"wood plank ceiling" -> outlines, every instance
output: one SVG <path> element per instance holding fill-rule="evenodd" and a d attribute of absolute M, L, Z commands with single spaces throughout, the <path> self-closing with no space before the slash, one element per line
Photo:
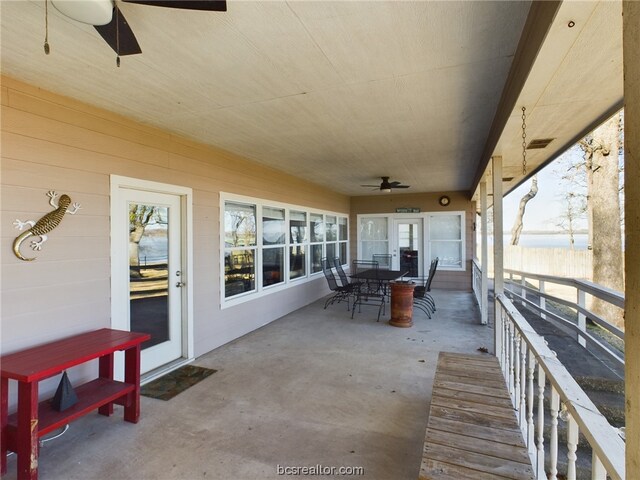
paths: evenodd
<path fill-rule="evenodd" d="M 230 0 L 227 13 L 196 12 L 118 3 L 141 44 L 143 54 L 123 58 L 121 68 L 115 67 L 115 55 L 91 26 L 78 23 L 49 8 L 49 56 L 43 55 L 44 1 L 0 2 L 2 72 L 9 76 L 246 157 L 348 195 L 365 195 L 373 193 L 359 184 L 377 183 L 383 174 L 412 185 L 411 192 L 472 190 L 485 145 L 530 6 L 530 2 L 339 2 L 301 1 L 247 2 Z M 506 136 L 501 145 L 510 145 L 513 139 Z M 569 38 L 562 41 L 571 46 L 576 40 Z M 562 98 L 562 90 L 555 90 L 555 96 Z"/>

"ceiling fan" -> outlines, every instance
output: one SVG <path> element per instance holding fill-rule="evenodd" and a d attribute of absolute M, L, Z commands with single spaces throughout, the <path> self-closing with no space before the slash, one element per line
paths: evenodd
<path fill-rule="evenodd" d="M 397 181 L 389 182 L 389 178 L 390 177 L 386 176 L 381 177 L 382 181 L 379 185 L 360 185 L 363 187 L 371 187 L 375 189 L 379 189 L 380 191 L 388 193 L 392 191 L 392 189 L 405 189 L 411 187 L 408 185 L 403 185 Z"/>
<path fill-rule="evenodd" d="M 133 32 L 118 6 L 116 0 L 51 0 L 51 2 L 60 13 L 74 20 L 88 24 L 93 25 L 98 32 L 118 56 L 132 55 L 141 53 L 141 49 Z M 227 11 L 226 0 L 118 0 L 128 3 L 140 4 L 181 9 L 211 11 Z"/>

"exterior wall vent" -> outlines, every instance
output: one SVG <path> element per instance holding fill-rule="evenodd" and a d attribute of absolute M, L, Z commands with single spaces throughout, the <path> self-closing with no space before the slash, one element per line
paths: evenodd
<path fill-rule="evenodd" d="M 502 180 L 508 182 L 512 181 L 515 178 L 513 177 L 503 177 Z"/>
<path fill-rule="evenodd" d="M 542 139 L 535 139 L 531 140 L 526 149 L 542 149 L 547 147 L 554 139 L 555 138 L 546 138 Z"/>

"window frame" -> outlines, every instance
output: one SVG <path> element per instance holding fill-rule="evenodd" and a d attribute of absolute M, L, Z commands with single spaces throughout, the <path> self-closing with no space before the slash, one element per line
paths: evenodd
<path fill-rule="evenodd" d="M 347 240 L 342 242 L 338 240 L 329 242 L 334 244 L 339 249 L 340 243 L 347 243 L 347 265 L 350 257 L 349 247 L 349 213 L 334 212 L 242 195 L 220 192 L 220 220 L 219 224 L 220 252 L 220 283 L 219 294 L 222 309 L 228 308 L 240 304 L 304 283 L 316 280 L 322 276 L 322 271 L 311 273 L 312 251 L 312 245 L 322 245 L 322 255 L 326 256 L 326 232 L 323 232 L 323 238 L 321 242 L 311 242 L 311 214 L 320 215 L 325 226 L 327 216 L 332 216 L 336 218 L 336 226 L 341 218 L 346 219 Z M 227 203 L 236 203 L 249 206 L 255 206 L 256 224 L 256 245 L 251 247 L 226 247 L 225 240 L 225 212 Z M 226 292 L 225 271 L 225 255 L 229 250 L 248 249 L 254 250 L 255 278 L 255 289 L 228 297 L 224 296 Z M 285 231 L 284 244 L 264 244 L 263 237 L 263 208 L 284 209 L 284 217 Z M 264 250 L 270 248 L 284 248 L 283 281 L 270 285 L 264 285 L 263 268 Z M 307 237 L 303 243 L 292 243 L 290 228 L 291 211 L 305 213 L 306 219 Z M 290 262 L 290 252 L 292 247 L 301 245 L 306 249 L 305 262 L 305 274 L 291 279 Z M 337 235 L 339 239 L 339 226 Z"/>

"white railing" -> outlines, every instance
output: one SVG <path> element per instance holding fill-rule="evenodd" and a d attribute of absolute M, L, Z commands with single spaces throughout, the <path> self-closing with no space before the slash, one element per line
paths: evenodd
<path fill-rule="evenodd" d="M 594 322 L 620 340 L 624 340 L 624 331 L 586 308 L 586 294 L 598 298 L 619 308 L 624 309 L 625 300 L 623 294 L 601 286 L 588 281 L 519 271 L 505 268 L 504 272 L 509 275 L 505 280 L 505 293 L 514 301 L 519 301 L 522 305 L 532 308 L 540 313 L 541 318 L 551 322 L 568 334 L 573 336 L 579 344 L 591 351 L 596 350 L 605 355 L 622 367 L 624 363 L 624 357 L 587 331 L 586 324 L 587 318 Z M 575 289 L 574 297 L 577 302 L 572 302 L 549 294 L 546 290 L 549 284 L 560 285 Z M 569 319 L 547 310 L 547 299 L 574 310 L 575 319 Z M 533 287 L 529 279 L 538 282 L 538 288 Z M 531 298 L 531 294 L 536 297 L 535 301 Z"/>
<path fill-rule="evenodd" d="M 481 290 L 482 274 L 481 268 L 476 259 L 472 259 L 472 287 L 478 306 L 482 309 L 483 302 Z"/>
<path fill-rule="evenodd" d="M 546 344 L 543 337 L 537 334 L 505 295 L 496 295 L 496 355 L 499 359 L 529 454 L 538 479 L 558 479 L 558 418 L 567 422 L 567 458 L 566 479 L 572 480 L 576 478 L 577 448 L 579 433 L 585 437 L 592 450 L 591 467 L 591 479 L 625 479 L 625 444 L 618 432 L 612 427 Z M 550 433 L 545 435 L 545 415 L 544 400 L 547 383 L 550 389 Z M 545 442 L 548 442 L 549 459 L 545 459 Z"/>

